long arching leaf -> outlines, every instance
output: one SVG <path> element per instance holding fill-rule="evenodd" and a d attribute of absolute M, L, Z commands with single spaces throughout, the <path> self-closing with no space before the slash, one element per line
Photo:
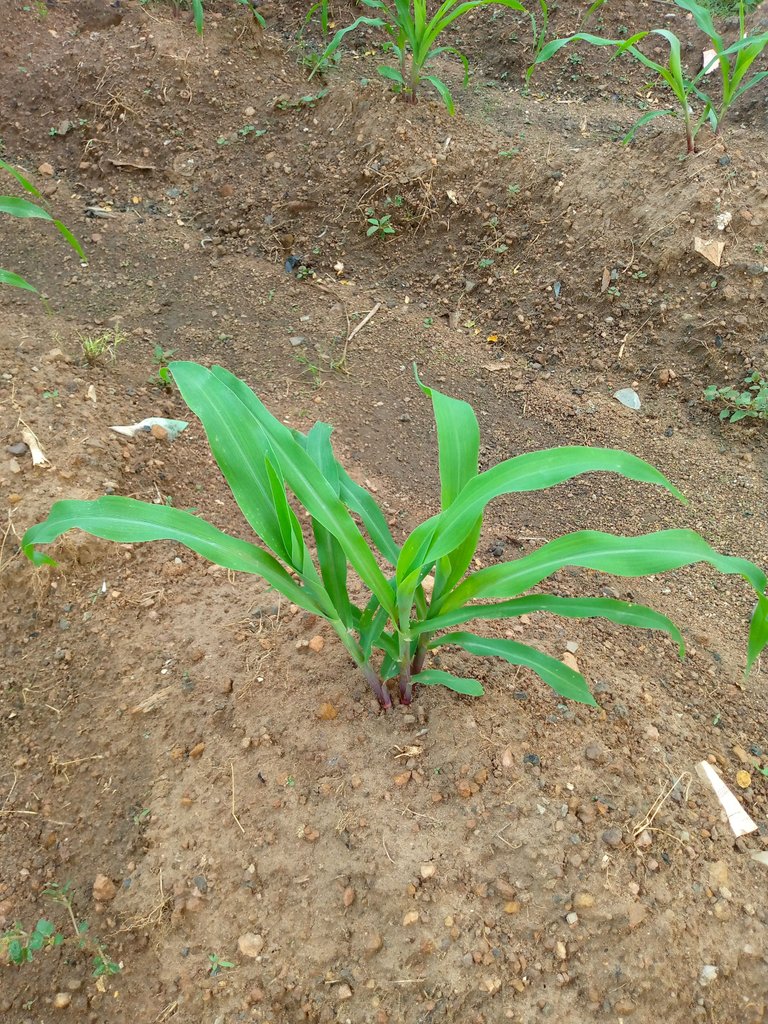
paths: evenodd
<path fill-rule="evenodd" d="M 660 472 L 641 459 L 620 450 L 573 446 L 527 453 L 500 463 L 469 481 L 451 506 L 437 516 L 433 517 L 414 530 L 404 544 L 398 562 L 398 581 L 404 580 L 418 568 L 434 561 L 453 550 L 464 538 L 490 501 L 504 494 L 546 489 L 588 472 L 614 472 L 632 480 L 660 485 L 685 503 L 685 498 Z"/>
<path fill-rule="evenodd" d="M 565 566 L 578 566 L 623 577 L 648 576 L 705 561 L 722 573 L 743 576 L 751 585 L 759 598 L 751 619 L 746 668 L 748 672 L 768 640 L 768 599 L 765 595 L 768 582 L 762 570 L 746 559 L 718 554 L 700 535 L 688 530 L 667 530 L 636 537 L 623 537 L 595 531 L 579 531 L 556 539 L 520 559 L 479 570 L 466 578 L 444 603 L 443 612 L 448 612 L 478 598 L 511 598 L 524 592 Z"/>
<path fill-rule="evenodd" d="M 512 664 L 530 668 L 562 697 L 593 706 L 598 706 L 582 675 L 563 663 L 529 646 L 510 640 L 484 638 L 467 632 L 457 632 L 444 635 L 431 643 L 429 647 L 434 648 L 448 644 L 455 644 L 470 653 L 481 656 L 499 657 Z"/>
<path fill-rule="evenodd" d="M 650 608 L 614 599 L 602 598 L 570 598 L 539 594 L 490 604 L 476 605 L 464 605 L 445 613 L 416 623 L 411 632 L 415 636 L 427 631 L 431 633 L 478 619 L 502 619 L 540 612 L 544 612 L 568 618 L 603 618 L 620 625 L 664 631 L 676 642 L 681 657 L 684 652 L 684 640 L 679 630 L 671 620 L 664 615 Z"/>
<path fill-rule="evenodd" d="M 115 496 L 105 496 L 93 501 L 68 500 L 55 502 L 46 520 L 29 528 L 22 539 L 22 550 L 36 564 L 56 564 L 54 560 L 35 549 L 35 545 L 50 543 L 71 529 L 80 529 L 94 536 L 123 543 L 134 543 L 158 540 L 172 540 L 182 544 L 214 563 L 229 569 L 259 575 L 289 600 L 303 608 L 321 615 L 326 613 L 293 579 L 274 557 L 255 545 L 227 535 L 212 525 L 188 512 L 162 505 L 153 505 L 130 498 Z"/>
<path fill-rule="evenodd" d="M 0 284 L 4 284 L 17 287 L 26 290 L 37 293 L 38 289 L 31 284 L 18 274 L 0 268 Z"/>

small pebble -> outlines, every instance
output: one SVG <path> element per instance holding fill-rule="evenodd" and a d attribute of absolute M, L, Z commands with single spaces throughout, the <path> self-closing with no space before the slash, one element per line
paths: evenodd
<path fill-rule="evenodd" d="M 604 844 L 612 848 L 618 848 L 622 842 L 622 831 L 618 828 L 611 828 L 603 832 L 602 836 L 602 840 Z"/>
<path fill-rule="evenodd" d="M 260 934 L 248 933 L 243 933 L 238 940 L 238 948 L 243 955 L 251 958 L 255 958 L 259 956 L 264 948 L 265 940 Z"/>

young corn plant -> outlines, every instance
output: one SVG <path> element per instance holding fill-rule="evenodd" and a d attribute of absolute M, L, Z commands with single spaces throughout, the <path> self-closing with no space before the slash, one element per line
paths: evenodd
<path fill-rule="evenodd" d="M 43 207 L 22 197 L 7 195 L 0 195 L 0 213 L 5 213 L 20 219 L 41 219 L 51 222 L 79 257 L 84 260 L 85 256 L 80 244 L 73 234 L 61 221 L 56 219 Z M 37 293 L 38 289 L 28 281 L 14 272 L 0 268 L 0 283 Z M 38 198 L 42 198 L 37 188 L 17 170 L 0 158 L 0 168 L 13 176 L 26 192 Z"/>
<path fill-rule="evenodd" d="M 410 102 L 416 101 L 420 83 L 426 82 L 433 86 L 452 115 L 455 111 L 453 98 L 446 84 L 438 77 L 424 73 L 425 66 L 441 54 L 449 53 L 459 58 L 464 68 L 464 86 L 469 82 L 469 63 L 466 55 L 451 45 L 436 45 L 439 38 L 448 27 L 469 12 L 495 4 L 526 14 L 526 8 L 517 0 L 443 0 L 433 15 L 428 15 L 427 0 L 359 0 L 362 6 L 382 13 L 374 17 L 361 16 L 348 26 L 336 32 L 320 59 L 325 65 L 347 35 L 363 25 L 383 29 L 389 37 L 387 48 L 395 55 L 397 66 L 384 65 L 378 68 L 379 74 L 392 82 L 403 97 Z"/>
<path fill-rule="evenodd" d="M 497 497 L 549 488 L 587 472 L 612 472 L 634 481 L 661 486 L 684 502 L 683 496 L 657 469 L 621 450 L 574 446 L 520 454 L 479 473 L 479 424 L 470 405 L 419 384 L 432 403 L 437 429 L 442 510 L 418 526 L 399 547 L 373 497 L 349 477 L 332 452 L 330 426 L 319 422 L 305 435 L 275 419 L 244 382 L 222 367 L 207 368 L 191 362 L 172 362 L 169 368 L 184 400 L 202 422 L 216 460 L 244 516 L 262 545 L 230 536 L 190 512 L 125 497 L 105 496 L 92 501 L 66 500 L 55 503 L 44 521 L 28 529 L 22 540 L 23 551 L 36 564 L 56 564 L 36 548 L 75 528 L 119 543 L 171 540 L 226 568 L 261 576 L 286 599 L 329 622 L 384 709 L 392 705 L 388 682 L 397 677 L 400 702 L 410 704 L 414 685 L 442 685 L 463 695 L 483 695 L 480 681 L 427 665 L 430 652 L 450 645 L 473 655 L 498 657 L 513 665 L 528 667 L 563 697 L 595 705 L 586 682 L 579 672 L 529 645 L 455 629 L 473 620 L 506 619 L 541 611 L 571 618 L 590 617 L 667 633 L 683 652 L 682 635 L 667 617 L 647 607 L 609 598 L 571 597 L 529 592 L 564 567 L 577 566 L 625 577 L 650 575 L 701 562 L 748 580 L 758 596 L 747 640 L 747 672 L 768 641 L 768 601 L 765 574 L 750 561 L 717 553 L 696 532 L 677 528 L 629 538 L 587 529 L 564 535 L 513 561 L 472 570 L 487 504 Z M 350 569 L 363 581 L 371 597 L 358 606 L 350 598 Z M 313 535 L 315 556 L 302 527 L 302 518 Z M 305 515 L 300 519 L 288 497 L 291 493 Z"/>
<path fill-rule="evenodd" d="M 203 0 L 191 0 L 191 5 L 195 27 L 198 34 L 201 35 L 204 29 L 204 11 Z M 255 0 L 236 0 L 240 5 L 248 9 L 254 20 L 262 29 L 266 27 L 266 23 L 262 14 L 258 11 Z"/>
<path fill-rule="evenodd" d="M 681 42 L 675 33 L 666 29 L 642 31 L 625 40 L 614 40 L 583 33 L 553 40 L 541 49 L 528 72 L 528 78 L 537 66 L 553 57 L 561 48 L 574 41 L 584 41 L 592 45 L 615 47 L 616 56 L 627 53 L 658 75 L 666 83 L 678 106 L 649 111 L 636 121 L 624 138 L 625 143 L 630 142 L 641 127 L 658 118 L 669 116 L 682 118 L 688 154 L 696 152 L 696 139 L 705 122 L 717 134 L 725 117 L 736 100 L 768 76 L 768 71 L 762 70 L 750 75 L 753 64 L 768 46 L 768 32 L 749 36 L 746 32 L 744 3 L 740 4 L 740 38 L 729 47 L 717 31 L 710 11 L 695 0 L 675 0 L 676 5 L 690 13 L 698 26 L 709 39 L 709 49 L 714 53 L 694 76 L 690 76 L 683 65 Z M 670 48 L 666 65 L 654 60 L 641 51 L 636 44 L 648 36 L 660 36 Z M 715 68 L 719 68 L 720 96 L 706 91 L 707 77 Z M 701 105 L 698 115 L 693 106 L 694 102 Z"/>

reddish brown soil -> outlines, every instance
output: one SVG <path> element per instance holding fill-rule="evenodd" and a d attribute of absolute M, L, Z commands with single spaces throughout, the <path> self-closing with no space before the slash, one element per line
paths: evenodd
<path fill-rule="evenodd" d="M 428 93 L 413 107 L 393 99 L 375 73 L 374 37 L 360 38 L 328 81 L 307 81 L 296 40 L 305 4 L 269 3 L 264 35 L 230 2 L 211 5 L 203 40 L 165 4 L 65 2 L 44 6 L 4 0 L 0 70 L 3 158 L 26 169 L 87 249 L 87 269 L 44 224 L 2 221 L 0 262 L 36 282 L 48 301 L 9 288 L 0 293 L 0 417 L 4 446 L 20 441 L 23 423 L 35 432 L 52 465 L 34 469 L 29 455 L 2 454 L 0 777 L 0 932 L 48 916 L 66 931 L 66 911 L 43 897 L 45 885 L 71 883 L 75 911 L 123 970 L 97 984 L 89 953 L 70 942 L 19 968 L 0 965 L 0 1008 L 5 1022 L 355 1022 L 650 1021 L 758 1024 L 768 1019 L 768 873 L 749 853 L 768 848 L 766 676 L 742 677 L 751 596 L 743 582 L 700 568 L 633 582 L 575 570 L 552 581 L 557 594 L 611 593 L 652 604 L 682 625 L 689 647 L 683 663 L 665 638 L 595 623 L 534 617 L 508 628 L 559 658 L 571 646 L 602 707 L 565 705 L 529 672 L 472 663 L 488 691 L 477 701 L 433 689 L 385 717 L 323 624 L 288 606 L 251 577 L 234 578 L 173 544 L 120 547 L 72 533 L 56 546 L 59 569 L 32 570 L 17 541 L 57 498 L 119 493 L 197 510 L 226 530 L 246 532 L 195 420 L 174 444 L 144 435 L 131 442 L 108 428 L 152 416 L 186 417 L 184 402 L 157 382 L 155 348 L 234 370 L 288 423 L 306 430 L 318 417 L 334 425 L 336 453 L 384 506 L 398 540 L 437 507 L 437 474 L 432 416 L 410 373 L 472 403 L 481 422 L 483 467 L 524 450 L 571 443 L 627 448 L 658 466 L 692 499 L 687 507 L 652 489 L 601 476 L 491 506 L 477 559 L 486 564 L 585 525 L 627 534 L 671 526 L 697 528 L 718 548 L 768 566 L 765 429 L 759 421 L 723 426 L 701 391 L 766 368 L 768 172 L 765 83 L 746 96 L 718 140 L 702 131 L 700 153 L 686 160 L 677 123 L 649 125 L 630 148 L 617 144 L 648 95 L 645 73 L 585 49 L 555 62 L 523 89 L 531 33 L 514 15 L 476 16 L 454 35 L 474 61 L 468 90 L 451 62 L 440 67 L 458 102 L 454 119 Z M 758 823 L 758 832 L 736 841 L 693 766 L 709 757 Z M 649 27 L 672 10 L 655 3 L 608 4 L 596 32 Z M 126 337 L 114 359 L 85 365 L 80 340 L 117 325 Z M 392 216 L 394 239 L 366 238 L 366 209 Z M 695 236 L 726 241 L 720 269 L 694 252 Z M 643 401 L 639 413 L 624 409 L 611 395 L 633 385 Z M 574 30 L 578 5 L 561 3 L 553 31 Z M 673 23 L 694 56 L 700 39 L 679 13 Z M 112 900 L 93 898 L 98 874 L 116 883 Z M 237 948 L 246 933 L 261 936 L 255 958 Z M 380 310 L 349 344 L 348 333 L 377 302 Z M 337 25 L 360 13 L 355 4 L 336 4 Z M 308 271 L 285 273 L 285 260 L 295 254 Z M 210 974 L 211 953 L 236 966 Z M 699 984 L 704 965 L 718 967 L 714 982 Z M 733 219 L 721 236 L 714 218 L 726 211 Z M 747 768 L 753 783 L 739 790 L 735 774 Z"/>

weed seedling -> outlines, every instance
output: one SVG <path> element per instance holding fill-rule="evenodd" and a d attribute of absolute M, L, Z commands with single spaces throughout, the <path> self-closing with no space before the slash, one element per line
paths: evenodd
<path fill-rule="evenodd" d="M 210 953 L 208 956 L 209 964 L 208 970 L 210 975 L 214 977 L 220 973 L 222 969 L 231 969 L 235 968 L 235 964 L 232 962 L 220 959 L 218 955 L 214 953 Z"/>
<path fill-rule="evenodd" d="M 0 949 L 5 952 L 10 962 L 19 965 L 32 961 L 34 953 L 44 948 L 61 946 L 66 943 L 75 943 L 79 949 L 90 950 L 93 956 L 93 977 L 117 974 L 121 969 L 121 965 L 111 960 L 101 942 L 88 936 L 88 921 L 78 921 L 74 912 L 70 884 L 61 885 L 50 882 L 43 891 L 43 897 L 64 907 L 72 927 L 73 934 L 70 939 L 57 930 L 53 922 L 45 918 L 40 918 L 32 932 L 26 932 L 18 922 L 8 931 L 0 936 Z"/>
<path fill-rule="evenodd" d="M 523 453 L 479 473 L 480 430 L 473 407 L 416 381 L 432 403 L 437 432 L 442 511 L 417 526 L 400 546 L 395 542 L 385 515 L 370 493 L 352 480 L 334 456 L 329 425 L 317 422 L 305 435 L 272 415 L 245 383 L 220 366 L 209 368 L 190 362 L 174 362 L 168 367 L 184 400 L 201 419 L 216 460 L 244 516 L 264 546 L 225 533 L 190 512 L 119 496 L 55 502 L 46 520 L 28 529 L 21 541 L 23 552 L 37 565 L 54 561 L 36 549 L 76 527 L 101 538 L 127 543 L 169 539 L 230 570 L 258 575 L 293 604 L 327 621 L 385 709 L 392 706 L 387 681 L 397 677 L 401 703 L 411 703 L 414 684 L 444 686 L 463 695 L 481 696 L 484 688 L 477 679 L 427 665 L 431 651 L 448 647 L 478 656 L 494 656 L 536 673 L 562 697 L 596 705 L 584 677 L 563 662 L 519 641 L 455 629 L 473 620 L 506 619 L 543 611 L 570 618 L 588 617 L 667 633 L 682 655 L 683 638 L 675 624 L 652 608 L 611 598 L 565 597 L 539 592 L 538 586 L 566 566 L 626 577 L 649 576 L 701 562 L 749 581 L 756 594 L 747 647 L 747 672 L 768 642 L 768 578 L 752 561 L 719 554 L 696 532 L 682 528 L 636 536 L 620 536 L 589 529 L 563 535 L 514 560 L 475 568 L 486 506 L 498 496 L 548 489 L 589 472 L 610 472 L 639 483 L 659 486 L 685 502 L 680 492 L 653 466 L 622 450 L 586 446 L 573 446 Z M 356 604 L 348 581 L 351 569 L 369 594 Z M 304 528 L 315 538 L 311 549 Z"/>
<path fill-rule="evenodd" d="M 395 235 L 397 231 L 391 222 L 391 215 L 384 215 L 379 218 L 372 216 L 374 211 L 369 208 L 367 221 L 368 227 L 366 233 L 369 238 L 375 235 L 382 238 Z"/>
<path fill-rule="evenodd" d="M 104 355 L 108 355 L 111 361 L 115 361 L 118 347 L 126 340 L 126 336 L 117 327 L 97 335 L 81 336 L 80 341 L 82 352 L 87 363 L 92 366 Z"/>
<path fill-rule="evenodd" d="M 710 385 L 704 391 L 704 400 L 721 402 L 725 405 L 719 414 L 720 420 L 734 423 L 746 418 L 768 419 L 768 382 L 759 371 L 755 371 L 743 380 L 746 387 L 743 391 L 733 387 Z"/>
<path fill-rule="evenodd" d="M 6 955 L 9 961 L 17 966 L 34 960 L 34 953 L 46 948 L 60 946 L 64 941 L 64 936 L 56 930 L 54 924 L 46 918 L 40 918 L 31 932 L 26 932 L 20 923 L 16 922 L 11 928 L 0 936 L 0 948 Z"/>
<path fill-rule="evenodd" d="M 155 370 L 153 374 L 150 378 L 150 382 L 167 390 L 172 389 L 172 381 L 168 369 L 168 361 L 175 355 L 176 349 L 166 349 L 160 344 L 154 346 L 153 355 L 153 362 L 155 366 Z"/>

